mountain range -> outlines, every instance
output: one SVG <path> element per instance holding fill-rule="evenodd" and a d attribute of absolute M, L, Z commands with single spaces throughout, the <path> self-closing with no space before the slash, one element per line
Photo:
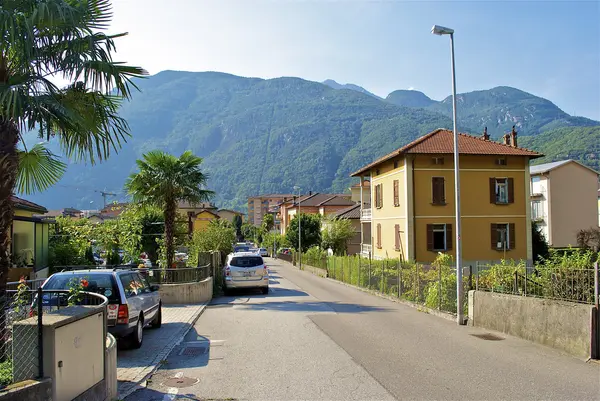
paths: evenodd
<path fill-rule="evenodd" d="M 178 155 L 188 149 L 204 158 L 203 168 L 210 176 L 209 187 L 217 192 L 215 204 L 244 211 L 248 196 L 267 193 L 289 193 L 296 184 L 304 191 L 345 191 L 352 182 L 348 174 L 369 162 L 436 128 L 451 128 L 452 101 L 448 98 L 438 102 L 417 91 L 394 91 L 385 100 L 356 85 L 341 85 L 331 80 L 321 83 L 290 77 L 271 79 L 247 78 L 216 72 L 165 71 L 137 82 L 141 91 L 134 94 L 132 100 L 122 105 L 120 113 L 130 124 L 132 135 L 121 151 L 106 162 L 95 166 L 71 164 L 62 180 L 48 191 L 27 198 L 50 208 L 72 207 L 94 209 L 102 206 L 101 190 L 115 194 L 110 200 L 126 199 L 122 188 L 127 175 L 135 170 L 135 160 L 150 149 L 161 149 Z M 600 136 L 600 122 L 566 114 L 551 102 L 514 88 L 500 87 L 458 95 L 458 129 L 478 135 L 486 125 L 489 133 L 497 138 L 516 124 L 520 143 L 543 153 L 549 148 L 549 158 L 570 154 L 597 168 L 595 161 L 586 145 L 597 143 Z"/>

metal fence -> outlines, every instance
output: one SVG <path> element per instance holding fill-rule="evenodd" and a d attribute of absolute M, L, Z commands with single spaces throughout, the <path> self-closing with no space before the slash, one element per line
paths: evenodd
<path fill-rule="evenodd" d="M 598 265 L 597 261 L 593 267 L 587 268 L 555 267 L 538 266 L 534 267 L 499 265 L 479 265 L 475 267 L 475 289 L 479 290 L 552 299 L 589 304 L 595 304 L 600 290 Z"/>
<path fill-rule="evenodd" d="M 43 315 L 56 311 L 71 305 L 85 305 L 106 306 L 108 302 L 107 298 L 102 295 L 83 291 L 77 294 L 58 290 L 42 290 L 40 286 L 32 290 L 28 284 L 37 285 L 37 279 L 29 282 L 20 282 L 16 289 L 8 289 L 0 303 L 0 389 L 15 382 L 42 377 L 44 376 L 43 365 Z"/>
<path fill-rule="evenodd" d="M 457 310 L 456 267 L 402 263 L 397 260 L 378 260 L 356 256 L 331 256 L 326 258 L 313 259 L 305 257 L 304 264 L 326 269 L 328 277 L 353 285 L 375 291 L 385 295 L 421 304 L 429 308 L 455 314 Z M 463 287 L 466 290 L 470 289 L 472 281 L 469 268 L 465 268 Z M 467 305 L 466 296 L 462 305 L 466 313 Z"/>
<path fill-rule="evenodd" d="M 205 280 L 212 275 L 212 267 L 211 263 L 206 265 L 197 267 L 166 269 L 156 269 L 142 268 L 136 269 L 139 271 L 145 276 L 150 284 L 178 284 L 198 282 Z"/>

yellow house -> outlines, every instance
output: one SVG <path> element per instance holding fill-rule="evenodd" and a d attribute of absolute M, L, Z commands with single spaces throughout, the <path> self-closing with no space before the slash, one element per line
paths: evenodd
<path fill-rule="evenodd" d="M 18 197 L 12 196 L 14 211 L 13 222 L 11 226 L 11 250 L 12 265 L 9 271 L 8 281 L 16 281 L 22 276 L 27 276 L 32 279 L 47 276 L 48 256 L 49 224 L 47 219 L 39 215 L 48 212 L 46 208 L 42 206 Z"/>
<path fill-rule="evenodd" d="M 454 225 L 455 220 L 453 146 L 453 132 L 443 129 L 438 129 L 362 168 L 351 175 L 360 178 L 362 185 L 369 178 L 371 191 L 371 206 L 362 203 L 361 217 L 363 230 L 362 252 L 372 254 L 374 258 L 397 258 L 425 263 L 431 263 L 439 252 L 453 253 L 455 244 Z M 461 198 L 461 210 L 463 263 L 468 264 L 491 262 L 503 259 L 532 260 L 531 236 L 529 160 L 543 155 L 517 146 L 516 131 L 504 136 L 504 144 L 491 141 L 485 131 L 482 137 L 459 134 Z M 365 235 L 368 228 L 371 236 Z"/>
<path fill-rule="evenodd" d="M 195 233 L 195 231 L 202 231 L 206 229 L 211 221 L 221 218 L 214 210 L 209 209 L 205 209 L 198 212 L 192 218 L 192 229 Z"/>

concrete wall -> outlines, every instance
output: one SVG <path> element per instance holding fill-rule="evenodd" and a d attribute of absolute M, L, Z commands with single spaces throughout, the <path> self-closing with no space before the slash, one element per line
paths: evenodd
<path fill-rule="evenodd" d="M 159 291 L 161 298 L 163 304 L 185 304 L 204 303 L 210 301 L 213 295 L 213 280 L 211 276 L 203 281 L 196 283 L 174 284 L 162 284 Z"/>
<path fill-rule="evenodd" d="M 0 395 L 0 401 L 52 401 L 52 379 L 48 378 L 45 378 L 40 380 L 30 380 L 17 383 L 4 390 Z"/>
<path fill-rule="evenodd" d="M 587 305 L 561 301 L 479 291 L 469 291 L 469 324 L 475 326 L 502 332 L 555 348 L 581 358 L 590 358 L 592 339 L 592 305 Z"/>

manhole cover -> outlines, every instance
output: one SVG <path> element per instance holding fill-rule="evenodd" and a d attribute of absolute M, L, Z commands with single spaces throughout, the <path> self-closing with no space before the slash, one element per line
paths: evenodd
<path fill-rule="evenodd" d="M 180 354 L 180 355 L 193 356 L 197 356 L 204 355 L 208 353 L 208 347 L 199 346 L 195 346 L 193 347 L 188 347 L 184 348 Z"/>
<path fill-rule="evenodd" d="M 473 336 L 484 340 L 493 341 L 500 341 L 505 339 L 503 338 L 490 333 L 486 333 L 484 334 L 470 334 Z"/>
<path fill-rule="evenodd" d="M 183 388 L 192 386 L 200 381 L 198 380 L 200 379 L 185 377 L 181 376 L 183 377 L 176 377 L 170 378 L 163 383 L 164 387 Z"/>

